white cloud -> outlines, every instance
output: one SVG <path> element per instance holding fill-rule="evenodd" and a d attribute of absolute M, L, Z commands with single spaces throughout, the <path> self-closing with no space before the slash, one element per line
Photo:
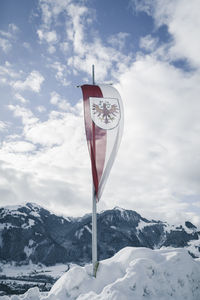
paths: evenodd
<path fill-rule="evenodd" d="M 31 47 L 31 46 L 28 42 L 24 42 L 23 44 L 24 48 L 25 48 L 30 51 L 32 50 Z"/>
<path fill-rule="evenodd" d="M 6 31 L 0 30 L 0 35 L 8 39 L 14 39 L 15 37 L 17 32 L 19 32 L 19 28 L 14 24 L 9 24 L 8 27 L 8 31 Z"/>
<path fill-rule="evenodd" d="M 26 103 L 29 101 L 25 99 L 21 94 L 17 93 L 15 95 L 16 100 L 17 99 L 22 103 Z"/>
<path fill-rule="evenodd" d="M 59 44 L 61 51 L 65 54 L 67 54 L 69 50 L 70 46 L 69 48 L 69 43 L 67 42 L 62 42 L 64 43 L 60 43 L 60 46 Z"/>
<path fill-rule="evenodd" d="M 200 47 L 199 33 L 200 23 L 200 4 L 198 0 L 195 0 L 191 3 L 186 0 L 176 0 L 172 1 L 168 0 L 142 0 L 140 1 L 136 0 L 132 0 L 131 3 L 133 4 L 137 11 L 144 11 L 151 15 L 154 19 L 157 26 L 158 27 L 162 25 L 167 25 L 169 33 L 173 36 L 173 41 L 172 46 L 170 50 L 171 58 L 174 59 L 181 59 L 179 58 L 187 59 L 194 66 L 200 66 L 200 55 L 199 57 Z"/>
<path fill-rule="evenodd" d="M 155 50 L 158 43 L 158 38 L 154 38 L 150 35 L 148 35 L 146 36 L 141 38 L 140 41 L 140 47 L 148 51 L 153 51 Z"/>
<path fill-rule="evenodd" d="M 6 53 L 7 53 L 11 50 L 12 46 L 12 45 L 11 41 L 15 39 L 16 38 L 16 34 L 19 30 L 19 28 L 14 24 L 9 24 L 8 29 L 8 31 L 6 31 L 0 30 L 0 48 Z"/>
<path fill-rule="evenodd" d="M 39 39 L 42 41 L 43 40 L 47 42 L 47 43 L 51 43 L 53 44 L 57 42 L 58 40 L 57 35 L 55 30 L 51 31 L 47 31 L 45 32 L 40 29 L 40 30 L 37 31 L 37 33 L 39 37 Z"/>
<path fill-rule="evenodd" d="M 24 129 L 24 135 L 27 140 L 33 142 L 31 143 L 39 144 L 45 147 L 50 147 L 62 145 L 66 141 L 71 141 L 71 134 L 73 135 L 72 131 L 75 130 L 74 126 L 79 126 L 81 119 L 80 117 L 81 113 L 80 106 L 76 105 L 75 107 L 71 107 L 69 103 L 65 102 L 63 103 L 59 95 L 54 92 L 52 95 L 52 102 L 62 108 L 62 104 L 67 106 L 63 108 L 69 112 L 60 112 L 52 111 L 50 115 L 48 120 L 44 122 L 32 122 L 30 126 L 26 126 Z"/>
<path fill-rule="evenodd" d="M 156 13 L 156 17 L 159 21 L 159 23 L 167 25 L 169 32 L 173 35 L 174 39 L 174 44 L 171 51 L 174 56 L 185 58 L 189 60 L 194 66 L 198 65 L 199 68 L 200 64 L 200 59 L 199 55 L 200 49 L 199 30 L 200 26 L 200 4 L 198 0 L 192 1 L 192 6 L 188 1 L 182 0 L 176 0 L 173 6 L 169 5 L 167 6 L 167 2 L 162 1 L 157 9 Z M 163 4 L 161 12 L 159 12 L 159 6 L 160 8 L 162 3 Z"/>
<path fill-rule="evenodd" d="M 13 66 L 12 64 L 7 61 L 6 61 L 4 65 L 0 66 L 0 76 L 5 76 L 11 78 L 18 78 L 20 75 L 21 71 L 19 72 L 14 71 Z"/>
<path fill-rule="evenodd" d="M 8 85 L 8 86 L 12 84 L 13 79 L 16 79 L 20 77 L 23 73 L 21 70 L 17 72 L 14 69 L 13 65 L 7 61 L 3 64 L 5 65 L 0 65 L 0 83 L 3 85 Z"/>
<path fill-rule="evenodd" d="M 153 14 L 153 10 L 154 6 L 153 4 L 154 4 L 156 0 L 130 0 L 130 4 L 131 4 L 134 10 L 134 11 L 138 12 L 143 11 L 150 15 Z"/>
<path fill-rule="evenodd" d="M 43 122 L 28 122 L 28 118 L 32 118 L 30 111 L 18 110 L 15 114 L 23 118 L 24 127 L 23 136 L 27 143 L 31 145 L 12 141 L 3 144 L 0 150 L 0 160 L 4 160 L 4 164 L 0 166 L 2 176 L 6 179 L 12 180 L 12 184 L 8 184 L 9 190 L 4 184 L 4 201 L 9 201 L 10 204 L 13 201 L 35 201 L 41 204 L 48 198 L 48 204 L 54 211 L 63 212 L 69 215 L 77 215 L 87 212 L 90 204 L 87 200 L 90 193 L 90 186 L 89 159 L 84 134 L 82 110 L 82 105 L 78 104 L 75 106 L 76 113 L 64 113 L 52 112 L 47 121 Z M 32 144 L 37 146 L 34 152 L 21 152 L 27 150 Z M 1 195 L 3 192 L 0 187 Z M 81 201 L 81 210 L 79 201 Z"/>
<path fill-rule="evenodd" d="M 44 78 L 39 72 L 34 70 L 34 71 L 31 72 L 24 81 L 19 80 L 12 83 L 12 87 L 17 90 L 32 90 L 34 92 L 38 93 L 40 91 L 42 83 L 43 83 L 44 79 Z"/>
<path fill-rule="evenodd" d="M 199 78 L 198 74 L 193 74 L 189 75 L 182 72 L 164 62 L 157 61 L 153 56 L 139 57 L 131 68 L 120 77 L 120 84 L 118 87 L 124 100 L 125 108 L 125 125 L 124 136 L 119 154 L 118 163 L 114 168 L 112 176 L 110 181 L 113 186 L 120 187 L 116 196 L 116 188 L 113 192 L 106 190 L 105 198 L 112 202 L 114 198 L 119 205 L 136 209 L 146 215 L 151 211 L 151 215 L 156 217 L 159 215 L 161 219 L 166 219 L 171 222 L 180 221 L 186 211 L 190 211 L 190 207 L 188 203 L 183 203 L 182 198 L 183 195 L 200 195 L 199 183 L 200 177 L 200 161 L 199 157 L 200 145 L 199 139 L 200 129 L 200 120 L 198 114 L 200 107 L 199 98 L 200 88 L 198 84 Z M 192 210 L 192 217 L 198 216 Z M 122 183 L 122 178 L 126 179 Z"/>
<path fill-rule="evenodd" d="M 0 132 L 5 130 L 6 128 L 7 130 L 8 124 L 6 122 L 0 121 Z"/>
<path fill-rule="evenodd" d="M 5 32 L 7 31 L 0 30 L 0 35 L 4 37 L 5 38 L 9 39 L 12 38 L 12 34 L 9 32 Z"/>
<path fill-rule="evenodd" d="M 5 142 L 5 140 L 2 144 L 2 147 L 6 153 L 22 153 L 34 151 L 36 147 L 31 143 L 29 142 L 21 141 L 9 142 Z"/>
<path fill-rule="evenodd" d="M 36 110 L 41 113 L 46 111 L 46 108 L 45 107 L 41 105 L 42 106 L 38 106 L 37 105 Z"/>
<path fill-rule="evenodd" d="M 51 2 L 44 0 L 40 2 L 40 7 L 42 11 L 42 18 L 43 22 L 38 32 L 40 39 L 44 40 L 44 32 L 51 32 L 52 28 L 56 28 L 59 14 L 65 14 L 66 18 L 66 32 L 64 38 L 64 42 L 60 44 L 61 51 L 66 55 L 69 70 L 73 68 L 73 72 L 77 72 L 83 71 L 90 75 L 91 71 L 91 65 L 95 64 L 98 74 L 98 80 L 101 81 L 105 79 L 109 72 L 109 71 L 114 73 L 122 71 L 130 61 L 129 57 L 123 55 L 121 51 L 123 47 L 128 34 L 121 32 L 114 36 L 110 37 L 110 46 L 105 46 L 100 38 L 99 39 L 97 32 L 94 37 L 91 28 L 92 28 L 91 24 L 94 18 L 92 10 L 85 6 L 82 1 L 75 3 L 72 1 L 59 1 L 55 0 Z M 63 85 L 67 85 L 68 81 L 65 82 L 62 77 L 57 77 L 58 80 L 61 80 Z M 54 53 L 56 49 L 47 48 L 49 53 Z M 69 44 L 73 54 L 71 56 L 68 50 Z M 91 41 L 88 43 L 89 37 Z"/>
<path fill-rule="evenodd" d="M 13 23 L 12 23 L 8 25 L 9 31 L 10 32 L 14 34 L 15 34 L 20 31 L 19 30 L 19 29 L 17 25 Z"/>
<path fill-rule="evenodd" d="M 30 125 L 36 123 L 37 123 L 38 119 L 35 117 L 31 111 L 31 110 L 28 109 L 18 105 L 10 105 L 12 104 L 8 105 L 8 109 L 12 111 L 13 111 L 15 117 L 20 117 L 22 120 L 22 122 L 25 126 Z"/>
<path fill-rule="evenodd" d="M 50 103 L 56 106 L 62 110 L 69 111 L 74 111 L 74 107 L 71 106 L 70 102 L 65 99 L 62 98 L 58 93 L 54 91 L 54 92 L 51 93 L 51 96 Z"/>
<path fill-rule="evenodd" d="M 51 64 L 49 64 L 49 67 L 55 70 L 56 70 L 56 72 L 55 76 L 56 80 L 62 84 L 64 86 L 68 86 L 71 82 L 68 80 L 67 79 L 68 75 L 66 66 L 57 61 L 56 61 Z"/>
<path fill-rule="evenodd" d="M 55 46 L 50 45 L 48 48 L 48 52 L 51 54 L 55 53 L 56 51 L 56 50 Z"/>
<path fill-rule="evenodd" d="M 108 44 L 109 42 L 112 46 L 113 47 L 119 49 L 121 52 L 122 50 L 125 46 L 126 40 L 129 36 L 131 34 L 124 32 L 120 32 L 116 34 L 109 37 L 108 40 Z"/>
<path fill-rule="evenodd" d="M 12 48 L 12 44 L 6 39 L 2 38 L 0 38 L 0 48 L 6 53 Z"/>
<path fill-rule="evenodd" d="M 40 0 L 39 3 L 40 3 L 40 7 L 42 14 L 43 26 L 44 28 L 48 28 L 51 27 L 52 23 L 60 13 L 66 11 L 69 4 L 70 2 L 71 4 L 72 0 L 58 0 L 60 1 L 55 0 L 51 1 L 45 0 Z"/>

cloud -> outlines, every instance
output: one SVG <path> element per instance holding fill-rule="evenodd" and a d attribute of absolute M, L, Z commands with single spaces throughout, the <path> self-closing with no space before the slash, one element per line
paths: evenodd
<path fill-rule="evenodd" d="M 31 45 L 29 43 L 25 42 L 24 41 L 23 46 L 24 48 L 30 51 L 32 50 L 31 47 Z"/>
<path fill-rule="evenodd" d="M 90 193 L 90 184 L 89 159 L 84 135 L 82 103 L 78 103 L 74 108 L 74 113 L 69 112 L 61 113 L 55 111 L 51 113 L 48 120 L 43 122 L 36 120 L 33 115 L 29 110 L 18 107 L 11 107 L 15 114 L 15 116 L 22 117 L 24 126 L 20 141 L 8 141 L 2 144 L 0 151 L 0 158 L 3 162 L 0 166 L 2 176 L 9 181 L 12 180 L 12 184 L 4 184 L 0 191 L 0 195 L 4 195 L 3 201 L 11 203 L 30 201 L 34 201 L 44 205 L 48 198 L 48 206 L 60 213 L 64 210 L 69 211 L 69 215 L 78 215 L 88 211 L 90 204 L 87 200 Z M 24 140 L 22 143 L 22 136 Z"/>
<path fill-rule="evenodd" d="M 15 71 L 13 66 L 10 62 L 6 61 L 5 61 L 4 65 L 0 65 L 0 84 L 10 86 L 8 85 L 12 85 L 13 81 L 13 79 L 18 79 L 24 73 L 20 70 L 17 72 Z"/>
<path fill-rule="evenodd" d="M 141 12 L 145 12 L 149 15 L 152 15 L 155 7 L 156 0 L 130 0 L 130 4 L 132 7 L 134 11 L 135 12 L 137 13 L 143 11 Z"/>
<path fill-rule="evenodd" d="M 198 114 L 200 107 L 199 99 L 200 88 L 198 84 L 199 79 L 199 75 L 193 73 L 189 75 L 164 62 L 159 61 L 152 55 L 138 58 L 131 68 L 119 78 L 120 84 L 118 86 L 125 104 L 125 126 L 123 139 L 119 154 L 118 163 L 114 168 L 111 180 L 112 186 L 121 187 L 115 197 L 116 189 L 112 192 L 106 190 L 105 198 L 110 199 L 109 201 L 117 200 L 119 205 L 134 208 L 147 216 L 147 211 L 151 210 L 151 214 L 160 215 L 160 219 L 166 219 L 172 222 L 176 219 L 177 223 L 183 217 L 185 210 L 190 211 L 190 207 L 188 203 L 182 203 L 182 195 L 199 195 L 200 165 L 199 155 L 200 147 L 199 138 L 200 120 Z M 197 216 L 193 210 L 193 217 Z M 125 178 L 124 183 L 119 181 Z"/>
<path fill-rule="evenodd" d="M 0 121 L 0 132 L 5 131 L 3 130 L 7 129 L 8 125 L 6 122 Z"/>
<path fill-rule="evenodd" d="M 158 38 L 154 38 L 150 35 L 149 35 L 142 37 L 140 40 L 140 48 L 142 48 L 146 50 L 151 52 L 155 50 L 158 43 Z"/>
<path fill-rule="evenodd" d="M 20 117 L 22 119 L 22 123 L 26 126 L 36 123 L 37 123 L 38 119 L 34 116 L 31 110 L 21 106 L 17 105 L 10 105 L 12 104 L 8 105 L 8 109 L 12 111 L 13 111 L 15 117 Z"/>
<path fill-rule="evenodd" d="M 51 68 L 55 70 L 56 70 L 56 72 L 55 76 L 56 80 L 62 84 L 64 86 L 68 86 L 71 82 L 69 80 L 65 79 L 69 76 L 67 70 L 66 65 L 63 64 L 58 61 L 54 61 L 54 62 L 48 65 Z"/>
<path fill-rule="evenodd" d="M 9 142 L 5 142 L 5 140 L 2 144 L 2 146 L 5 152 L 7 153 L 11 152 L 12 153 L 21 153 L 33 151 L 37 148 L 34 145 L 29 142 L 21 141 Z"/>
<path fill-rule="evenodd" d="M 67 42 L 62 42 L 64 43 L 60 43 L 60 46 L 59 44 L 61 51 L 64 53 L 62 54 L 67 54 L 70 48 L 69 43 Z"/>
<path fill-rule="evenodd" d="M 129 34 L 129 33 L 124 32 L 120 32 L 116 34 L 109 37 L 108 39 L 108 43 L 113 47 L 119 49 L 121 52 L 125 46 L 126 40 L 130 35 Z"/>
<path fill-rule="evenodd" d="M 0 48 L 6 53 L 7 53 L 11 50 L 12 46 L 12 41 L 15 40 L 16 36 L 16 34 L 19 30 L 19 28 L 14 24 L 9 24 L 8 27 L 8 31 L 6 31 L 0 30 Z"/>
<path fill-rule="evenodd" d="M 40 29 L 40 30 L 37 31 L 37 33 L 39 37 L 40 40 L 42 41 L 42 40 L 46 41 L 46 42 L 51 44 L 51 43 L 53 44 L 57 42 L 58 40 L 57 35 L 55 30 L 51 31 L 47 31 L 45 32 Z"/>
<path fill-rule="evenodd" d="M 31 72 L 24 81 L 19 80 L 12 83 L 12 87 L 17 90 L 32 90 L 34 92 L 38 93 L 40 91 L 42 83 L 43 83 L 44 79 L 44 78 L 39 72 L 34 70 L 34 71 Z"/>
<path fill-rule="evenodd" d="M 14 34 L 20 31 L 19 30 L 19 29 L 17 25 L 13 23 L 10 23 L 8 27 L 10 32 L 12 32 Z"/>
<path fill-rule="evenodd" d="M 37 111 L 41 113 L 46 111 L 46 108 L 45 107 L 41 105 L 42 106 L 38 106 L 36 107 Z"/>
<path fill-rule="evenodd" d="M 15 39 L 16 32 L 17 33 L 19 32 L 19 28 L 14 24 L 12 23 L 8 25 L 8 31 L 6 31 L 0 30 L 0 35 L 8 39 Z"/>
<path fill-rule="evenodd" d="M 199 33 L 200 21 L 200 17 L 199 13 L 200 9 L 200 4 L 198 0 L 194 0 L 191 5 L 187 0 L 177 0 L 173 1 L 167 0 L 168 1 L 162 0 L 140 0 L 142 1 L 134 0 L 130 1 L 136 11 L 144 11 L 153 17 L 156 25 L 158 27 L 165 25 L 167 26 L 169 32 L 173 38 L 173 42 L 170 51 L 171 59 L 186 59 L 194 66 L 200 66 L 200 59 L 199 55 L 200 49 Z"/>
<path fill-rule="evenodd" d="M 68 67 L 68 73 L 72 69 L 74 73 L 82 71 L 87 74 L 91 74 L 91 65 L 94 64 L 98 73 L 98 80 L 100 81 L 105 80 L 107 76 L 111 73 L 115 74 L 122 71 L 127 66 L 130 61 L 130 57 L 123 55 L 122 51 L 125 41 L 128 36 L 128 33 L 121 32 L 110 37 L 110 45 L 106 47 L 96 31 L 95 36 L 91 25 L 94 20 L 93 10 L 85 6 L 83 1 L 78 1 L 75 4 L 74 1 L 59 1 L 55 0 L 51 2 L 44 0 L 40 2 L 40 8 L 42 12 L 42 22 L 38 32 L 40 40 L 47 42 L 47 51 L 50 53 L 54 53 L 58 49 L 60 49 L 64 54 L 66 58 Z M 64 36 L 59 42 L 59 48 L 58 48 L 56 43 L 53 46 L 49 47 L 49 42 L 44 33 L 55 31 L 59 26 L 59 16 L 62 14 L 66 16 L 66 20 Z M 63 85 L 67 85 L 68 81 L 64 82 L 63 76 L 57 74 L 57 80 L 61 81 Z M 56 38 L 52 40 L 56 42 Z"/>
<path fill-rule="evenodd" d="M 61 99 L 63 98 L 55 91 L 51 93 L 51 96 L 50 103 L 56 106 L 62 110 L 69 111 L 75 111 L 74 107 L 71 106 L 70 102 L 65 99 Z"/>
<path fill-rule="evenodd" d="M 89 28 L 91 24 L 91 19 L 90 15 L 91 13 L 86 7 L 72 4 L 68 6 L 68 14 L 71 20 L 68 24 L 67 31 L 68 38 L 71 42 L 73 46 L 74 55 L 68 59 L 68 65 L 80 71 L 80 70 L 90 74 L 91 70 L 91 65 L 94 64 L 98 73 L 98 81 L 104 80 L 111 70 L 111 68 L 113 73 L 120 72 L 122 68 L 127 66 L 131 58 L 122 54 L 122 52 L 117 50 L 113 47 L 108 47 L 103 44 L 101 39 L 97 35 L 93 37 L 91 42 L 88 42 Z M 125 38 L 124 34 L 122 32 L 121 35 Z"/>
<path fill-rule="evenodd" d="M 0 66 L 0 76 L 6 76 L 10 78 L 18 78 L 22 72 L 21 71 L 19 72 L 14 71 L 13 66 L 10 62 L 6 61 L 5 64 Z"/>
<path fill-rule="evenodd" d="M 0 38 L 0 48 L 6 53 L 12 48 L 12 44 L 7 40 L 3 38 Z"/>
<path fill-rule="evenodd" d="M 26 103 L 29 101 L 25 99 L 21 94 L 17 93 L 15 94 L 15 98 L 21 102 L 22 103 Z"/>

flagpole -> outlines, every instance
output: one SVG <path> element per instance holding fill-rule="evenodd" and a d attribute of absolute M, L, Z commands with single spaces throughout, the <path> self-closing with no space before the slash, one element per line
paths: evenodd
<path fill-rule="evenodd" d="M 96 215 L 97 209 L 96 192 L 95 190 L 94 183 L 91 185 L 93 186 L 92 191 L 92 256 L 93 272 L 93 276 L 96 277 L 97 267 L 98 269 L 97 254 L 97 213 Z M 94 65 L 92 65 L 92 84 L 95 85 L 95 76 Z M 93 131 L 93 142 L 94 152 L 95 150 L 95 135 Z M 92 129 L 95 130 L 95 128 Z M 95 156 L 95 153 L 94 154 Z"/>

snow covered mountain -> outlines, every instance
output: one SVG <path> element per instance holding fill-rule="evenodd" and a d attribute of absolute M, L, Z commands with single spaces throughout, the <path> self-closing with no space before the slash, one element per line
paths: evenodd
<path fill-rule="evenodd" d="M 86 215 L 81 218 L 66 218 L 58 216 L 35 204 L 28 202 L 25 206 L 5 207 L 0 208 L 0 262 L 9 262 L 14 261 L 20 264 L 25 264 L 30 261 L 47 265 L 54 265 L 57 263 L 74 263 L 83 264 L 91 260 L 91 215 Z M 161 248 L 162 246 L 181 247 L 186 247 L 194 257 L 200 257 L 200 233 L 196 227 L 191 223 L 186 221 L 184 225 L 177 226 L 170 226 L 165 222 L 144 219 L 134 211 L 116 208 L 102 212 L 98 214 L 98 248 L 99 260 L 111 257 L 121 249 L 127 246 L 138 247 L 145 247 L 153 249 Z"/>

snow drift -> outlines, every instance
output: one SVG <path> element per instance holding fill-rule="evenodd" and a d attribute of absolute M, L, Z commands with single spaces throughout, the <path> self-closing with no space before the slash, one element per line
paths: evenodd
<path fill-rule="evenodd" d="M 96 280 L 92 275 L 92 265 L 87 265 L 84 267 L 74 266 L 57 281 L 47 295 L 41 294 L 37 288 L 30 289 L 28 292 L 20 296 L 12 296 L 10 300 L 75 300 L 126 300 L 130 299 L 145 300 L 167 300 L 171 299 L 176 300 L 200 300 L 200 261 L 192 258 L 185 249 L 180 249 L 170 248 L 165 249 L 153 250 L 145 248 L 138 248 L 126 247 L 111 258 L 100 262 Z M 6 295 L 1 300 L 9 299 Z"/>

